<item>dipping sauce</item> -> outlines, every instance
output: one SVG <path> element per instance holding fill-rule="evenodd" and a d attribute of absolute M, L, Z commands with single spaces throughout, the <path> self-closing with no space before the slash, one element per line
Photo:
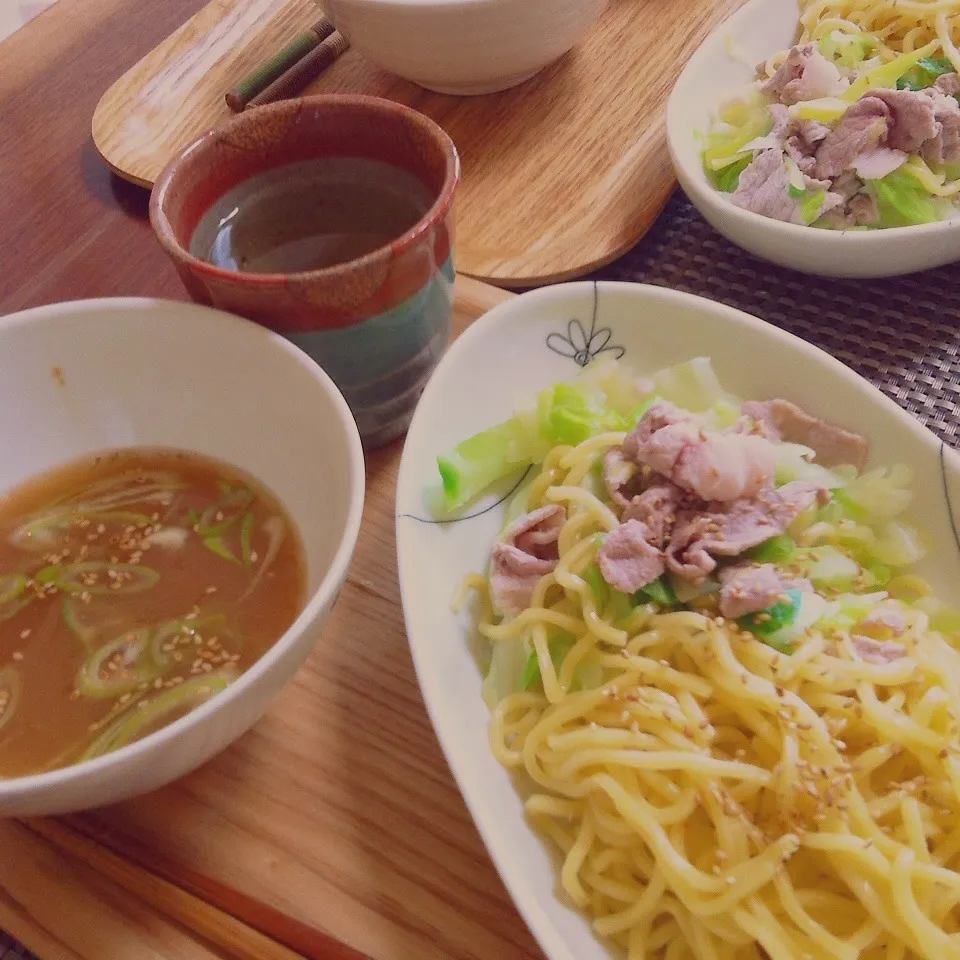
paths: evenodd
<path fill-rule="evenodd" d="M 44 772 L 107 753 L 167 725 L 226 688 L 286 631 L 302 608 L 305 597 L 306 564 L 298 533 L 275 497 L 254 479 L 229 465 L 192 453 L 131 447 L 88 458 L 43 473 L 0 498 L 0 778 Z"/>
<path fill-rule="evenodd" d="M 249 178 L 226 193 L 209 208 L 195 229 L 190 242 L 190 254 L 228 270 L 262 273 L 290 273 L 319 269 L 359 258 L 389 244 L 417 224 L 432 206 L 435 196 L 422 181 L 405 170 L 381 161 L 355 157 L 324 157 L 285 165 Z"/>

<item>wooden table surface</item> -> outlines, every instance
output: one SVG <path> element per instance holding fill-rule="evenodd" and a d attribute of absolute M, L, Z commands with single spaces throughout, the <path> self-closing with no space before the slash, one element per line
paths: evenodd
<path fill-rule="evenodd" d="M 49 302 L 91 297 L 134 295 L 185 299 L 180 282 L 152 235 L 146 215 L 147 192 L 113 177 L 95 151 L 90 138 L 90 117 L 99 98 L 112 81 L 199 8 L 204 0 L 167 0 L 146 6 L 134 0 L 60 0 L 0 46 L 0 315 Z M 259 960 L 279 960 L 297 955 L 253 928 L 273 933 L 275 917 L 251 916 L 242 898 L 232 903 L 208 896 L 202 885 L 183 886 L 90 844 L 55 821 L 0 822 L 0 926 L 43 957 L 88 960 L 162 957 L 166 958 L 255 957 Z M 463 945 L 462 956 L 478 956 L 472 949 L 496 931 L 498 957 L 529 958 L 539 955 L 484 855 L 464 809 L 451 814 L 470 832 L 463 844 L 476 854 L 471 871 L 496 888 L 460 932 L 475 928 L 473 943 Z M 378 960 L 413 959 L 427 955 L 415 946 L 417 937 L 430 938 L 429 929 L 401 931 L 396 950 L 389 950 L 385 923 L 375 954 Z M 310 942 L 310 956 L 341 960 L 358 957 L 357 951 L 336 942 L 277 935 L 290 946 Z M 360 914 L 342 919 L 362 939 L 366 923 Z M 437 942 L 437 957 L 461 953 Z M 439 769 L 450 778 L 434 744 Z"/>

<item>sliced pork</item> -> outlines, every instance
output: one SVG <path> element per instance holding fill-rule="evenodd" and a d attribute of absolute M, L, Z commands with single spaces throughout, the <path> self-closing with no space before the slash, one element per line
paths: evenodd
<path fill-rule="evenodd" d="M 616 589 L 625 593 L 632 593 L 657 579 L 664 571 L 664 560 L 660 550 L 650 542 L 651 532 L 645 524 L 635 519 L 629 519 L 607 535 L 597 554 L 597 563 L 604 580 Z"/>
<path fill-rule="evenodd" d="M 935 89 L 946 96 L 954 96 L 960 92 L 960 76 L 955 72 L 944 74 L 937 78 L 934 85 Z"/>
<path fill-rule="evenodd" d="M 834 129 L 825 137 L 817 151 L 815 171 L 817 177 L 834 178 L 850 170 L 855 159 L 865 152 L 879 146 L 887 134 L 887 122 L 890 115 L 889 109 L 884 102 L 874 97 L 864 96 L 848 108 Z"/>
<path fill-rule="evenodd" d="M 858 628 L 865 630 L 878 630 L 887 631 L 894 636 L 899 636 L 905 632 L 908 625 L 903 610 L 897 602 L 888 600 L 879 602 L 869 614 L 859 622 Z"/>
<path fill-rule="evenodd" d="M 667 418 L 655 406 L 645 415 L 624 443 L 624 453 L 669 480 L 673 485 L 704 501 L 730 501 L 753 496 L 771 483 L 776 456 L 775 447 L 763 437 L 737 433 L 722 433 L 705 430 L 692 418 L 685 420 L 673 415 Z"/>
<path fill-rule="evenodd" d="M 559 505 L 548 505 L 528 513 L 513 523 L 494 546 L 491 555 L 490 583 L 493 602 L 498 609 L 509 615 L 515 615 L 528 607 L 533 592 L 540 578 L 554 570 L 558 559 L 557 541 L 565 519 L 564 509 Z"/>
<path fill-rule="evenodd" d="M 935 136 L 924 143 L 921 149 L 921 154 L 926 161 L 935 166 L 956 163 L 960 158 L 960 103 L 951 95 L 945 95 L 936 88 L 925 91 L 933 105 L 933 113 L 937 129 Z M 956 73 L 948 76 L 957 77 Z"/>
<path fill-rule="evenodd" d="M 815 502 L 825 500 L 830 495 L 820 487 L 801 481 L 792 481 L 779 488 L 764 490 L 754 498 L 737 500 L 731 503 L 709 503 L 698 509 L 683 510 L 678 513 L 670 543 L 665 551 L 667 569 L 696 584 L 716 568 L 716 557 L 733 557 L 783 532 L 804 510 Z"/>
<path fill-rule="evenodd" d="M 649 541 L 662 549 L 671 534 L 677 511 L 685 498 L 684 492 L 672 484 L 662 483 L 650 487 L 631 501 L 624 512 L 622 521 L 633 519 L 639 521 L 645 525 L 649 533 L 648 537 Z"/>
<path fill-rule="evenodd" d="M 884 665 L 894 662 L 907 656 L 907 651 L 902 644 L 891 641 L 881 641 L 868 637 L 854 634 L 851 639 L 854 650 L 857 656 L 866 662 L 879 665 Z"/>
<path fill-rule="evenodd" d="M 837 67 L 820 53 L 815 43 L 808 43 L 801 46 L 795 46 L 788 53 L 784 61 L 771 78 L 762 84 L 761 90 L 777 95 L 781 103 L 788 104 L 829 96 L 838 92 L 846 85 Z"/>
<path fill-rule="evenodd" d="M 783 398 L 766 401 L 748 401 L 741 406 L 742 412 L 759 423 L 765 435 L 776 441 L 781 440 L 806 446 L 815 451 L 818 462 L 827 467 L 850 464 L 860 470 L 865 462 L 868 451 L 868 442 L 863 436 L 809 415 L 799 407 Z"/>
<path fill-rule="evenodd" d="M 786 591 L 793 587 L 812 592 L 812 586 L 808 580 L 784 577 L 771 563 L 754 566 L 735 566 L 724 569 L 720 575 L 721 588 L 720 592 L 719 611 L 723 617 L 735 618 L 764 610 L 782 598 Z"/>
<path fill-rule="evenodd" d="M 783 153 L 778 149 L 767 149 L 758 153 L 747 167 L 741 172 L 736 190 L 730 195 L 730 201 L 741 208 L 781 221 L 804 224 L 815 219 L 842 203 L 842 199 L 831 192 L 825 192 L 816 210 L 808 211 L 806 218 L 801 212 L 801 197 L 792 195 L 790 174 L 785 164 Z M 817 176 L 822 175 L 816 166 Z"/>
<path fill-rule="evenodd" d="M 882 101 L 889 110 L 888 132 L 886 140 L 889 147 L 909 153 L 916 153 L 926 141 L 936 136 L 937 130 L 933 100 L 922 91 L 877 89 L 866 92 L 864 99 L 873 98 Z"/>
<path fill-rule="evenodd" d="M 641 445 L 646 444 L 654 433 L 666 427 L 681 423 L 695 424 L 699 422 L 693 414 L 680 408 L 668 401 L 658 401 L 652 404 L 631 432 L 627 436 L 622 446 L 623 454 L 629 459 L 639 463 L 637 453 Z"/>

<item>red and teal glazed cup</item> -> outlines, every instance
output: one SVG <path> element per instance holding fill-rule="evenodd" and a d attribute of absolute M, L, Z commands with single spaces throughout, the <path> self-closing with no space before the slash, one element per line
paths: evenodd
<path fill-rule="evenodd" d="M 192 300 L 249 318 L 285 336 L 312 357 L 333 379 L 350 405 L 366 448 L 381 446 L 404 434 L 420 395 L 449 340 L 454 278 L 452 200 L 459 177 L 459 160 L 452 139 L 428 117 L 394 102 L 366 96 L 328 95 L 286 101 L 248 111 L 200 137 L 172 161 L 153 186 L 149 216 L 158 239 L 172 259 Z M 191 254 L 191 240 L 204 215 L 231 190 L 243 197 L 243 184 L 255 177 L 295 163 L 329 157 L 381 161 L 411 174 L 426 187 L 433 202 L 419 222 L 387 244 L 353 260 L 303 272 L 281 273 L 242 272 L 220 267 Z"/>

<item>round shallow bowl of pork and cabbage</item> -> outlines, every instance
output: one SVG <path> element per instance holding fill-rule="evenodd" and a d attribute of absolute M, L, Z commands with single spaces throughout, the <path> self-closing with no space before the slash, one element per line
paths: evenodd
<path fill-rule="evenodd" d="M 863 27 L 852 5 L 848 16 L 819 16 L 810 4 L 801 5 L 801 21 L 793 0 L 752 0 L 719 27 L 690 58 L 671 96 L 667 113 L 668 142 L 679 180 L 693 203 L 716 229 L 755 255 L 798 270 L 831 276 L 874 277 L 897 275 L 938 266 L 960 258 L 960 75 L 949 36 L 939 40 L 936 22 L 919 23 L 913 40 L 901 42 Z"/>

